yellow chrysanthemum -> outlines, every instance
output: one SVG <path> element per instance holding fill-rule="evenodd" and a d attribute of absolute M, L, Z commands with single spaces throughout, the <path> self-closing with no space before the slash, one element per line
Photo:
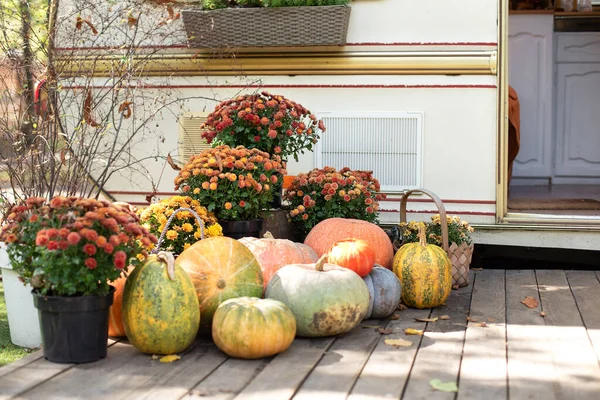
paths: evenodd
<path fill-rule="evenodd" d="M 159 223 L 160 224 L 164 226 L 166 223 L 168 219 L 167 216 L 163 215 L 159 215 L 157 219 Z"/>
<path fill-rule="evenodd" d="M 188 233 L 193 231 L 194 229 L 193 225 L 189 223 L 184 223 L 181 228 L 184 232 L 188 232 Z"/>
<path fill-rule="evenodd" d="M 174 230 L 169 230 L 166 234 L 167 239 L 172 240 L 173 240 L 177 239 L 178 235 L 178 233 Z"/>
<path fill-rule="evenodd" d="M 146 257 L 142 254 L 140 253 L 136 255 L 136 258 L 141 262 L 143 262 L 144 261 Z"/>
<path fill-rule="evenodd" d="M 184 250 L 188 249 L 191 245 L 191 244 L 186 242 L 185 244 L 184 242 L 183 250 Z"/>
<path fill-rule="evenodd" d="M 217 223 L 215 223 L 207 228 L 206 231 L 206 236 L 209 237 L 222 236 L 223 234 L 221 225 Z"/>
<path fill-rule="evenodd" d="M 201 232 L 198 228 L 194 234 L 194 238 L 197 240 L 200 240 L 201 238 Z M 206 238 L 206 234 L 205 232 L 205 236 Z"/>

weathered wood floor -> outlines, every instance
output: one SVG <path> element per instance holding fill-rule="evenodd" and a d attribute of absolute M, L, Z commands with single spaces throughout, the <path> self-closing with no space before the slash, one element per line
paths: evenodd
<path fill-rule="evenodd" d="M 133 399 L 144 398 L 167 399 L 400 399 L 578 399 L 600 399 L 600 272 L 533 270 L 484 270 L 473 273 L 472 285 L 453 292 L 446 306 L 431 310 L 411 309 L 399 312 L 399 319 L 365 321 L 350 333 L 336 338 L 297 339 L 286 352 L 270 359 L 248 361 L 228 358 L 208 340 L 200 340 L 178 361 L 167 365 L 140 353 L 126 342 L 111 342 L 107 358 L 91 364 L 67 365 L 48 363 L 39 351 L 15 363 L 0 368 L 0 399 Z M 458 383 L 459 393 L 434 391 L 429 384 L 432 379 Z M 400 338 L 413 342 L 410 347 L 393 347 L 385 344 L 385 339 Z M 540 305 L 532 310 L 520 302 L 528 296 L 535 298 Z M 404 328 L 425 329 L 424 336 L 404 335 Z M 413 318 L 430 318 L 448 315 L 449 319 L 426 323 L 417 321 Z M 390 334 L 380 334 L 375 326 L 393 330 Z"/>

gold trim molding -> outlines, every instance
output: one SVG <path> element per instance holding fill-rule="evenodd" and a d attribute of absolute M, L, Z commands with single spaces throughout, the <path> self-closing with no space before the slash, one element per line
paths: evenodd
<path fill-rule="evenodd" d="M 205 53 L 161 54 L 140 54 L 130 58 L 125 58 L 121 55 L 96 55 L 92 57 L 58 54 L 57 59 L 61 76 L 66 77 L 89 75 L 104 77 L 118 75 L 119 70 L 124 70 L 123 63 L 127 63 L 127 71 L 138 70 L 146 76 L 196 76 L 273 75 L 355 75 L 359 74 L 378 75 L 495 75 L 497 71 L 497 62 L 496 51 L 474 51 L 386 52 L 297 53 L 245 53 L 226 57 Z"/>

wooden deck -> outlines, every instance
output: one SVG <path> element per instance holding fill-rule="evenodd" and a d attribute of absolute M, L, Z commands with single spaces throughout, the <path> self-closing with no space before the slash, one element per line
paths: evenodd
<path fill-rule="evenodd" d="M 297 339 L 287 351 L 273 358 L 253 361 L 228 358 L 208 340 L 200 340 L 176 362 L 166 364 L 140 353 L 125 342 L 111 342 L 106 359 L 90 364 L 64 365 L 47 362 L 39 351 L 0 369 L 0 399 L 182 399 L 353 399 L 502 399 L 600 399 L 600 272 L 548 270 L 483 270 L 474 272 L 471 286 L 453 291 L 446 305 L 436 309 L 398 311 L 399 319 L 365 321 L 350 333 L 333 338 Z M 434 379 L 458 383 L 458 394 L 433 390 L 429 382 Z M 411 341 L 410 347 L 395 347 L 385 344 L 385 340 L 399 338 Z M 520 302 L 528 296 L 535 298 L 540 305 L 532 310 Z M 450 319 L 426 323 L 414 319 L 439 317 L 446 314 Z M 424 335 L 405 335 L 404 328 L 424 329 Z M 378 326 L 392 331 L 389 335 L 378 332 Z"/>

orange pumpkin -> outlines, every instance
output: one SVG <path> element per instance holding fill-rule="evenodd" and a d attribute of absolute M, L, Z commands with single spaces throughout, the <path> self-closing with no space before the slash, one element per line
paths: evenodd
<path fill-rule="evenodd" d="M 286 265 L 293 264 L 303 264 L 316 263 L 318 258 L 313 249 L 302 243 L 298 243 L 285 239 L 276 239 L 271 236 L 263 238 L 245 237 L 237 240 L 247 247 L 254 255 L 258 261 L 262 271 L 265 288 L 273 275 L 281 268 Z"/>
<path fill-rule="evenodd" d="M 121 272 L 121 276 L 110 284 L 115 287 L 115 290 L 113 303 L 110 307 L 109 312 L 109 326 L 108 335 L 111 337 L 125 337 L 126 335 L 122 317 L 122 311 L 123 293 L 127 277 L 134 269 L 131 265 L 127 270 L 127 275 Z"/>
<path fill-rule="evenodd" d="M 314 250 L 319 257 L 327 252 L 334 243 L 347 238 L 353 238 L 365 240 L 375 252 L 376 256 L 375 262 L 380 265 L 385 267 L 391 270 L 394 254 L 394 250 L 391 242 L 384 230 L 375 224 L 363 220 L 340 218 L 330 218 L 320 222 L 311 229 L 304 242 Z"/>
<path fill-rule="evenodd" d="M 348 238 L 337 242 L 332 245 L 328 252 L 328 259 L 330 263 L 344 267 L 354 271 L 359 275 L 363 277 L 369 274 L 375 265 L 375 260 L 376 256 L 374 251 L 367 242 L 361 239 Z"/>
<path fill-rule="evenodd" d="M 175 261 L 176 265 L 181 266 L 189 275 L 195 287 L 198 298 L 201 315 L 201 332 L 207 332 L 211 329 L 213 316 L 218 306 L 227 299 L 241 297 L 261 297 L 263 293 L 263 280 L 260 265 L 250 250 L 237 240 L 223 236 L 215 236 L 198 241 L 182 252 Z"/>

